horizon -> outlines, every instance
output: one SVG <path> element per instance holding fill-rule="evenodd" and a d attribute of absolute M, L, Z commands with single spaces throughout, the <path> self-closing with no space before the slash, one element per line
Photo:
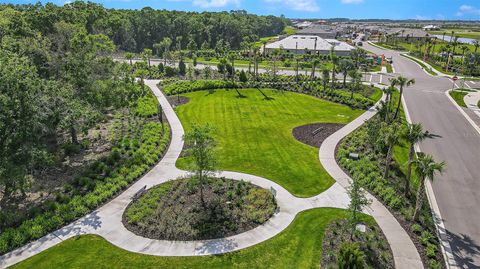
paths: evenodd
<path fill-rule="evenodd" d="M 397 0 L 386 3 L 381 0 L 336 0 L 332 1 L 320 0 L 261 0 L 261 5 L 251 0 L 165 0 L 161 1 L 149 0 L 145 1 L 129 0 L 99 0 L 90 2 L 98 3 L 109 9 L 134 9 L 139 10 L 146 7 L 158 10 L 170 10 L 192 12 L 228 12 L 234 10 L 246 10 L 249 14 L 283 16 L 290 19 L 339 19 L 362 20 L 384 20 L 403 21 L 407 20 L 420 22 L 427 21 L 467 21 L 476 22 L 480 21 L 480 2 L 472 0 L 458 1 L 442 0 L 436 1 L 433 6 L 433 1 L 421 1 L 409 0 L 401 1 Z M 34 4 L 40 1 L 22 0 L 8 0 L 1 3 L 6 4 Z M 72 1 L 53 0 L 42 2 L 42 4 L 51 3 L 61 6 Z"/>

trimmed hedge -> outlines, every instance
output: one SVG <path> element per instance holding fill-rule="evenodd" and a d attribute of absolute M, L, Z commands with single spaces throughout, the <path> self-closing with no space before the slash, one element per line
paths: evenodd
<path fill-rule="evenodd" d="M 163 87 L 163 91 L 168 95 L 179 94 L 189 92 L 205 90 L 216 89 L 235 88 L 240 86 L 239 84 L 235 84 L 231 81 L 217 80 L 201 80 L 191 81 L 185 80 L 183 81 L 178 81 Z"/>
<path fill-rule="evenodd" d="M 19 226 L 15 228 L 7 228 L 0 236 L 0 255 L 21 246 L 30 241 L 35 240 L 87 214 L 99 206 L 141 176 L 154 164 L 159 160 L 163 153 L 168 147 L 170 136 L 170 131 L 168 125 L 164 125 L 154 122 L 150 122 L 144 125 L 139 141 L 130 140 L 126 138 L 120 141 L 119 145 L 112 150 L 110 156 L 93 164 L 91 168 L 92 173 L 102 171 L 106 176 L 102 178 L 89 177 L 85 177 L 77 182 L 90 182 L 93 186 L 90 192 L 84 195 L 77 194 L 70 197 L 66 194 L 62 200 L 58 199 L 50 206 L 50 210 L 42 213 L 31 219 L 25 221 Z M 121 157 L 121 152 L 129 156 L 122 164 L 116 167 L 112 171 L 108 171 L 108 164 L 114 162 L 118 162 Z"/>

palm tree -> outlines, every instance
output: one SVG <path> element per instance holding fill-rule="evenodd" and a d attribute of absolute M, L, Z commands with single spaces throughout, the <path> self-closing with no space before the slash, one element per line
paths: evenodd
<path fill-rule="evenodd" d="M 462 45 L 460 48 L 462 52 L 462 63 L 464 63 L 465 53 L 465 52 L 469 51 L 469 47 L 466 45 Z"/>
<path fill-rule="evenodd" d="M 414 79 L 408 79 L 402 76 L 398 76 L 400 77 L 391 80 L 392 87 L 393 86 L 399 86 L 400 90 L 400 93 L 398 102 L 395 113 L 393 119 L 395 120 L 397 117 L 398 116 L 402 100 L 402 99 L 404 88 L 408 87 L 416 83 Z"/>
<path fill-rule="evenodd" d="M 299 74 L 299 61 L 301 60 L 302 56 L 295 56 L 296 65 L 295 72 L 295 78 L 297 83 L 298 83 L 299 77 L 298 72 Z"/>
<path fill-rule="evenodd" d="M 321 62 L 320 61 L 316 56 L 313 56 L 311 63 L 312 63 L 311 80 L 315 80 L 315 73 L 317 65 Z"/>
<path fill-rule="evenodd" d="M 336 68 L 339 59 L 334 50 L 334 46 L 332 46 L 330 54 L 330 58 L 332 63 L 332 89 L 336 88 L 335 87 L 335 82 Z"/>
<path fill-rule="evenodd" d="M 474 48 L 474 53 L 477 53 L 477 51 L 480 46 L 480 40 L 474 40 L 473 43 L 472 43 L 475 49 Z"/>
<path fill-rule="evenodd" d="M 386 95 L 385 106 L 386 106 L 385 117 L 384 119 L 387 124 L 389 121 L 390 111 L 392 99 L 392 93 L 396 91 L 395 87 L 391 86 L 388 87 L 383 90 Z"/>
<path fill-rule="evenodd" d="M 349 98 L 353 99 L 354 92 L 357 91 L 361 82 L 362 75 L 358 71 L 357 69 L 353 69 L 348 71 L 348 75 L 350 76 L 352 80 L 352 84 L 350 88 L 351 93 L 351 97 Z"/>
<path fill-rule="evenodd" d="M 126 53 L 125 56 L 126 59 L 129 60 L 130 65 L 133 65 L 133 62 L 132 61 L 134 57 L 134 54 L 129 52 L 130 53 Z"/>
<path fill-rule="evenodd" d="M 348 74 L 348 72 L 354 68 L 354 64 L 351 60 L 347 59 L 342 59 L 339 63 L 339 72 L 340 70 L 343 76 L 343 88 L 346 88 L 346 78 Z"/>
<path fill-rule="evenodd" d="M 407 197 L 409 196 L 410 188 L 410 182 L 411 178 L 412 166 L 414 160 L 415 152 L 414 145 L 428 138 L 432 138 L 435 136 L 429 132 L 423 130 L 423 126 L 417 122 L 413 124 L 408 124 L 407 128 L 404 134 L 403 133 L 403 137 L 409 144 L 409 149 L 408 164 L 406 177 L 405 182 L 405 188 L 404 192 Z"/>
<path fill-rule="evenodd" d="M 385 143 L 388 147 L 386 158 L 385 167 L 384 178 L 385 180 L 388 176 L 389 172 L 393 154 L 393 147 L 399 143 L 400 137 L 400 136 L 397 130 L 398 129 L 397 124 L 395 124 L 387 129 L 387 132 L 385 138 Z"/>
<path fill-rule="evenodd" d="M 150 62 L 151 56 L 152 58 L 153 53 L 151 49 L 145 48 L 142 53 L 142 57 L 148 62 L 148 67 L 152 66 L 151 65 Z"/>
<path fill-rule="evenodd" d="M 455 35 L 453 42 L 453 54 L 454 56 L 456 52 L 456 48 L 460 43 L 458 42 L 458 38 L 460 37 L 456 36 Z"/>
<path fill-rule="evenodd" d="M 322 71 L 322 77 L 323 89 L 326 91 L 327 90 L 327 86 L 329 82 L 330 76 L 330 71 L 326 68 L 325 67 Z"/>
<path fill-rule="evenodd" d="M 415 210 L 413 216 L 413 220 L 417 222 L 419 215 L 423 203 L 425 192 L 425 184 L 427 179 L 433 181 L 434 177 L 437 172 L 442 173 L 444 170 L 446 164 L 443 162 L 438 163 L 434 161 L 433 156 L 419 152 L 417 160 L 413 161 L 415 165 L 415 170 L 417 175 L 420 180 L 420 185 L 417 191 Z"/>

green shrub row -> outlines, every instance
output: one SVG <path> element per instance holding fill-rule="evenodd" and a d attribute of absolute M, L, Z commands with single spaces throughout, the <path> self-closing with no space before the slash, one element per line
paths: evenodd
<path fill-rule="evenodd" d="M 51 202 L 49 209 L 31 219 L 25 221 L 16 228 L 7 228 L 0 236 L 0 255 L 21 246 L 30 241 L 35 240 L 85 215 L 105 202 L 114 195 L 126 187 L 132 182 L 144 174 L 154 163 L 158 161 L 168 146 L 170 137 L 170 131 L 168 125 L 163 125 L 153 122 L 145 124 L 139 141 L 125 139 L 116 147 L 112 151 L 109 157 L 95 163 L 91 168 L 93 173 L 103 172 L 106 176 L 100 180 L 88 177 L 84 177 L 78 180 L 77 184 L 89 184 L 92 186 L 90 191 L 83 195 L 68 196 L 68 188 L 66 188 L 66 194 L 60 194 L 55 201 Z M 123 163 L 111 171 L 107 171 L 112 162 L 121 162 Z M 127 157 L 125 161 L 120 160 L 123 151 Z"/>
<path fill-rule="evenodd" d="M 232 81 L 218 80 L 199 80 L 193 81 L 186 80 L 182 81 L 178 81 L 170 84 L 163 87 L 165 94 L 170 95 L 203 90 L 216 89 L 231 88 L 238 87 L 238 84 L 234 84 Z"/>
<path fill-rule="evenodd" d="M 158 111 L 158 102 L 156 98 L 150 93 L 149 94 L 145 96 L 138 99 L 136 105 L 135 113 L 139 116 L 144 117 L 151 117 L 157 115 Z"/>

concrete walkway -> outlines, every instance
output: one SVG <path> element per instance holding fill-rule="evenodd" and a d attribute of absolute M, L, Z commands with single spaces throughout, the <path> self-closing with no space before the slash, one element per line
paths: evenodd
<path fill-rule="evenodd" d="M 385 235 L 392 250 L 396 269 L 403 269 L 423 268 L 423 264 L 415 246 L 409 236 L 388 209 L 373 196 L 368 193 L 368 198 L 371 199 L 372 203 L 366 212 L 373 216 Z M 329 174 L 344 188 L 349 188 L 352 179 L 340 168 L 335 159 L 335 149 L 339 142 L 345 137 L 363 124 L 367 120 L 374 116 L 377 112 L 375 108 L 370 108 L 369 110 L 344 127 L 327 138 L 322 144 L 319 151 L 319 158 L 322 165 Z M 386 99 L 384 94 L 382 100 Z"/>
<path fill-rule="evenodd" d="M 24 260 L 76 235 L 87 234 L 98 234 L 116 246 L 133 252 L 161 256 L 190 256 L 220 254 L 246 248 L 270 239 L 288 227 L 299 212 L 313 208 L 326 207 L 346 208 L 350 200 L 345 189 L 348 185 L 348 176 L 343 173 L 336 163 L 334 157 L 334 148 L 342 138 L 362 124 L 367 119 L 373 116 L 377 111 L 371 109 L 327 139 L 320 150 L 320 160 L 326 169 L 338 182 L 324 192 L 316 196 L 308 198 L 299 198 L 294 196 L 278 184 L 262 177 L 236 172 L 219 172 L 218 176 L 239 180 L 245 180 L 264 188 L 276 190 L 276 198 L 279 209 L 266 223 L 252 230 L 230 237 L 210 240 L 188 241 L 187 242 L 149 239 L 134 234 L 125 228 L 121 222 L 123 213 L 134 194 L 144 186 L 149 188 L 172 179 L 188 176 L 188 172 L 177 169 L 175 163 L 179 156 L 183 147 L 183 138 L 184 130 L 180 121 L 175 112 L 156 85 L 159 81 L 147 79 L 146 83 L 152 90 L 162 107 L 171 127 L 172 135 L 171 143 L 163 159 L 148 173 L 117 197 L 102 207 L 69 225 L 64 227 L 22 247 L 0 257 L 0 267 L 3 268 Z M 372 198 L 373 204 L 366 212 L 374 217 L 386 235 L 395 256 L 395 263 L 397 268 L 423 268 L 418 264 L 419 256 L 408 236 L 385 207 Z"/>
<path fill-rule="evenodd" d="M 480 118 L 480 109 L 479 105 L 480 99 L 480 92 L 478 91 L 474 92 L 471 92 L 467 94 L 464 98 L 464 101 L 468 108 L 471 110 Z"/>

